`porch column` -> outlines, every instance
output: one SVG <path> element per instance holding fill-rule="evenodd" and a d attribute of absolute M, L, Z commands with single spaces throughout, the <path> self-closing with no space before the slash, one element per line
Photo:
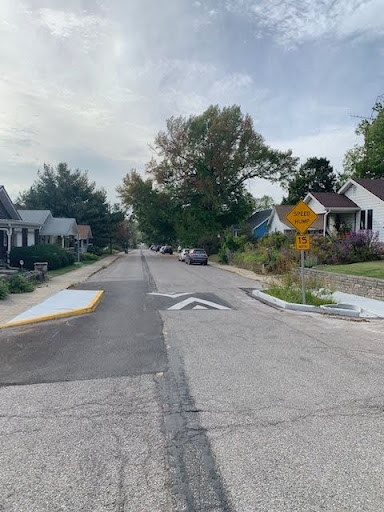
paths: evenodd
<path fill-rule="evenodd" d="M 12 246 L 12 228 L 10 227 L 8 228 L 7 229 L 7 264 L 10 265 L 10 254 Z"/>
<path fill-rule="evenodd" d="M 62 237 L 62 247 L 64 250 L 65 246 L 65 240 L 63 235 Z"/>

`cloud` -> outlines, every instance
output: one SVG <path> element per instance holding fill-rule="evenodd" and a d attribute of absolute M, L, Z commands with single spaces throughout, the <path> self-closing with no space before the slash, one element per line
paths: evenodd
<path fill-rule="evenodd" d="M 382 0 L 283 0 L 227 0 L 226 7 L 228 11 L 246 17 L 254 26 L 256 35 L 260 36 L 270 35 L 281 45 L 288 48 L 292 48 L 306 41 L 311 41 L 324 37 L 331 37 L 339 39 L 355 36 L 362 36 L 372 39 L 381 37 L 384 32 L 384 18 L 382 14 Z"/>
<path fill-rule="evenodd" d="M 345 153 L 357 143 L 362 143 L 355 134 L 352 126 L 347 125 L 345 126 L 337 126 L 325 128 L 320 132 L 301 136 L 291 139 L 270 141 L 270 145 L 279 149 L 284 150 L 292 149 L 294 156 L 298 156 L 303 164 L 306 159 L 312 157 L 324 157 L 328 159 L 335 170 L 339 172 L 343 170 L 342 164 Z"/>

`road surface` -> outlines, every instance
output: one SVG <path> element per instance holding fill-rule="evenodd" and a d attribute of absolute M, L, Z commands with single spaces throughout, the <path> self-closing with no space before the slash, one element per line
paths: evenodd
<path fill-rule="evenodd" d="M 349 511 L 383 511 L 384 496 L 384 367 L 383 323 L 379 321 L 361 322 L 276 310 L 258 302 L 246 293 L 259 283 L 210 266 L 188 266 L 172 257 L 144 250 L 122 256 L 117 263 L 78 286 L 82 289 L 105 289 L 105 296 L 94 314 L 0 331 L 0 512 L 215 511 Z"/>

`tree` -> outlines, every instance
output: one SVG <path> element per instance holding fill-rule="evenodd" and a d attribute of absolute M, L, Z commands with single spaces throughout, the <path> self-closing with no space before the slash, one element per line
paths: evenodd
<path fill-rule="evenodd" d="M 251 117 L 243 114 L 238 106 L 225 107 L 221 109 L 217 106 L 211 106 L 202 114 L 197 116 L 170 118 L 167 122 L 165 131 L 161 131 L 156 138 L 154 146 L 156 157 L 149 162 L 147 169 L 160 190 L 166 193 L 177 212 L 176 232 L 182 241 L 193 240 L 202 235 L 214 235 L 245 218 L 252 212 L 254 203 L 252 197 L 246 190 L 245 185 L 247 180 L 254 177 L 268 178 L 276 181 L 290 174 L 297 164 L 297 159 L 292 157 L 291 151 L 283 152 L 269 148 L 262 136 L 255 131 Z"/>
<path fill-rule="evenodd" d="M 148 243 L 172 243 L 176 241 L 174 222 L 174 209 L 170 197 L 165 193 L 155 188 L 152 180 L 148 179 L 144 180 L 136 170 L 132 170 L 123 179 L 123 184 L 116 189 L 121 198 L 123 205 L 128 209 L 132 211 L 132 218 L 137 221 L 139 230 L 141 231 L 143 240 Z"/>
<path fill-rule="evenodd" d="M 308 192 L 336 192 L 339 186 L 338 177 L 330 163 L 326 158 L 320 158 L 312 157 L 307 160 L 292 177 L 281 183 L 288 192 L 288 196 L 283 198 L 283 204 L 295 204 L 300 200 L 304 198 Z"/>
<path fill-rule="evenodd" d="M 254 199 L 255 203 L 255 211 L 258 211 L 270 209 L 276 204 L 276 201 L 271 196 L 267 195 L 262 196 Z"/>
<path fill-rule="evenodd" d="M 372 115 L 370 119 L 365 119 L 359 123 L 356 133 L 364 138 L 364 145 L 356 145 L 346 153 L 343 164 L 344 170 L 343 178 L 353 177 L 364 178 L 384 178 L 384 105 L 380 102 L 376 102 L 372 110 Z"/>
<path fill-rule="evenodd" d="M 102 189 L 97 189 L 95 182 L 89 180 L 87 173 L 78 169 L 71 171 L 66 163 L 59 163 L 55 169 L 50 164 L 44 164 L 44 169 L 38 172 L 38 177 L 30 188 L 18 196 L 17 203 L 20 208 L 29 209 L 49 209 L 54 217 L 74 217 L 78 224 L 90 224 L 94 238 L 94 244 L 102 246 L 109 243 L 111 223 L 114 224 L 114 219 L 110 217 L 110 207 L 107 201 L 106 192 Z"/>

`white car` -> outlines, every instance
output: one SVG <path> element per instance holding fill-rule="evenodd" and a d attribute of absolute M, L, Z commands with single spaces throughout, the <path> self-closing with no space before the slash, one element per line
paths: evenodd
<path fill-rule="evenodd" d="M 181 261 L 185 261 L 186 254 L 189 252 L 189 248 L 183 248 L 179 254 L 178 255 L 178 260 Z"/>

